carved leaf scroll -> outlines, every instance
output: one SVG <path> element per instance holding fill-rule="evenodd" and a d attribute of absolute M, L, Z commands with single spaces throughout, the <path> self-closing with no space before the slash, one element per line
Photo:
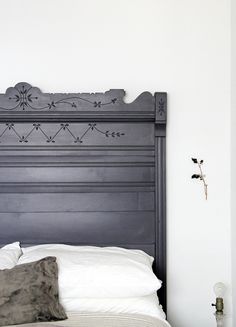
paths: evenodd
<path fill-rule="evenodd" d="M 82 103 L 85 102 L 91 106 L 91 108 L 99 109 L 105 106 L 113 105 L 117 102 L 117 98 L 113 97 L 106 101 L 93 100 L 88 97 L 82 96 L 78 94 L 70 94 L 66 95 L 58 94 L 43 94 L 38 88 L 34 87 L 27 83 L 19 83 L 14 87 L 12 87 L 7 90 L 4 105 L 1 104 L 0 110 L 7 111 L 13 111 L 18 110 L 27 111 L 25 110 L 34 111 L 55 111 L 61 107 L 70 109 L 70 111 L 77 110 L 80 108 Z"/>

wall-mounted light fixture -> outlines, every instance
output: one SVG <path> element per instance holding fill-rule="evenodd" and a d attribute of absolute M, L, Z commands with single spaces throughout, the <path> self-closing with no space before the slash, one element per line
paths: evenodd
<path fill-rule="evenodd" d="M 219 327 L 223 326 L 224 320 L 224 311 L 223 313 L 224 307 L 223 296 L 224 296 L 226 288 L 224 284 L 221 282 L 219 282 L 215 284 L 213 288 L 216 296 L 216 303 L 211 305 L 216 307 L 216 312 L 214 313 L 217 323 L 217 327 Z"/>

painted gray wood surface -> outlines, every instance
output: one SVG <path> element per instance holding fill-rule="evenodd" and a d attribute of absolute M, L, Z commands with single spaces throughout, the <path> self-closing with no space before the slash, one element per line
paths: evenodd
<path fill-rule="evenodd" d="M 19 83 L 14 87 L 8 88 L 5 94 L 0 94 L 0 245 L 19 240 L 25 245 L 44 243 L 62 243 L 106 246 L 119 246 L 142 249 L 155 257 L 154 271 L 163 282 L 163 287 L 159 293 L 162 304 L 166 308 L 166 241 L 165 148 L 166 126 L 166 93 L 161 92 L 154 95 L 144 91 L 134 102 L 128 104 L 123 101 L 125 90 L 111 90 L 104 93 L 82 93 L 58 94 L 44 93 L 26 83 Z"/>

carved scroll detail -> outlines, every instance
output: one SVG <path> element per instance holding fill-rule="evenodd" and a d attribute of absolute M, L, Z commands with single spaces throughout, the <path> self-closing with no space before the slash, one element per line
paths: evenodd
<path fill-rule="evenodd" d="M 103 102 L 98 100 L 92 101 L 84 97 L 78 95 L 70 94 L 58 99 L 54 98 L 52 94 L 45 95 L 37 88 L 33 87 L 27 83 L 19 83 L 13 88 L 9 88 L 7 93 L 11 93 L 6 98 L 7 106 L 0 106 L 0 110 L 7 111 L 24 110 L 22 111 L 28 110 L 41 111 L 45 110 L 51 111 L 55 111 L 61 104 L 65 108 L 69 107 L 70 111 L 76 110 L 80 107 L 80 102 L 85 102 L 91 105 L 91 107 L 98 109 L 108 105 L 113 105 L 117 102 L 117 98 L 112 98 L 108 101 Z"/>

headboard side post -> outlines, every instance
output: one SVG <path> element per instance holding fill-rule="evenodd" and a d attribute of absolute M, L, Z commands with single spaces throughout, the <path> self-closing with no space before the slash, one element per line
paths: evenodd
<path fill-rule="evenodd" d="M 163 285 L 159 292 L 160 301 L 162 304 L 165 311 L 167 305 L 166 301 L 167 297 L 166 280 L 166 132 L 167 110 L 167 94 L 159 92 L 155 94 L 155 197 L 156 231 L 156 258 L 155 269 L 159 278 L 163 281 Z"/>

